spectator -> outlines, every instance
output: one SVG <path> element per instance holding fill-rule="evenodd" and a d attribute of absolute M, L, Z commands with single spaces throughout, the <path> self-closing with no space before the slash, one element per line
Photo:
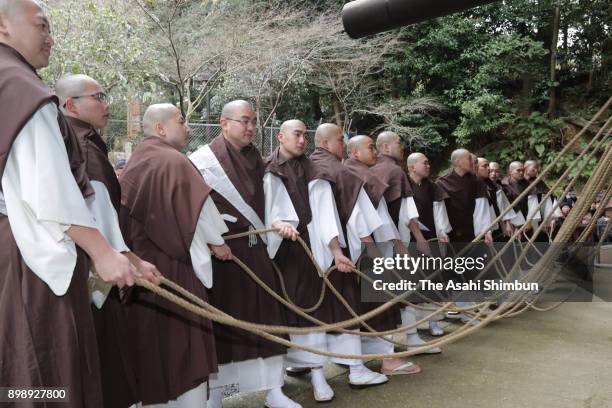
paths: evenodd
<path fill-rule="evenodd" d="M 605 230 L 608 222 L 612 217 L 612 198 L 607 203 L 603 216 L 598 219 L 597 224 L 597 241 L 601 240 Z M 603 238 L 604 243 L 612 243 L 612 229 L 609 229 L 606 237 Z"/>
<path fill-rule="evenodd" d="M 115 165 L 115 172 L 118 178 L 119 177 L 120 177 L 123 172 L 127 162 L 126 161 L 125 159 L 121 159 L 117 161 Z"/>

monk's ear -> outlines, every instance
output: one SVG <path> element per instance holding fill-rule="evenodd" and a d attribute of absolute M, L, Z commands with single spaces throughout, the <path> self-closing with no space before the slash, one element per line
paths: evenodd
<path fill-rule="evenodd" d="M 227 119 L 222 117 L 220 120 L 220 125 L 222 129 L 225 129 L 226 128 L 228 123 Z"/>
<path fill-rule="evenodd" d="M 166 136 L 166 132 L 164 127 L 161 122 L 155 122 L 155 123 L 154 127 L 157 134 L 161 136 Z"/>
<path fill-rule="evenodd" d="M 9 36 L 8 21 L 8 20 L 4 14 L 2 13 L 0 13 L 0 35 L 7 37 Z"/>
<path fill-rule="evenodd" d="M 278 141 L 281 143 L 285 140 L 284 139 L 285 136 L 283 132 L 279 132 L 279 134 L 277 136 Z"/>
<path fill-rule="evenodd" d="M 77 113 L 76 107 L 72 98 L 67 98 L 63 106 L 66 112 Z"/>

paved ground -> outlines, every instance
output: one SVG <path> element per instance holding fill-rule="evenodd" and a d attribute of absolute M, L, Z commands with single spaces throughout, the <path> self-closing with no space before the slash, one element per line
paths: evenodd
<path fill-rule="evenodd" d="M 336 393 L 336 399 L 331 404 L 316 404 L 312 397 L 309 375 L 296 379 L 288 377 L 285 392 L 306 408 L 317 407 L 408 407 L 417 408 L 514 407 L 597 408 L 612 407 L 612 303 L 568 303 L 550 312 L 529 312 L 518 317 L 494 323 L 472 335 L 446 347 L 441 355 L 416 356 L 410 359 L 422 365 L 424 371 L 419 375 L 393 377 L 383 386 L 357 391 L 348 388 L 346 369 L 333 365 L 327 368 L 327 376 Z M 224 408 L 263 407 L 264 393 L 255 394 L 231 397 L 224 400 Z M 444 322 L 450 331 L 457 326 L 450 322 Z M 379 367 L 379 363 L 373 362 L 367 364 L 374 369 Z"/>

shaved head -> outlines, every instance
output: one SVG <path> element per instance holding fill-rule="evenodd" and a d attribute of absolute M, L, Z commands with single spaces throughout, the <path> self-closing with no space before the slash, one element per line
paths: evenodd
<path fill-rule="evenodd" d="M 143 116 L 143 132 L 145 136 L 158 136 L 156 128 L 156 124 L 166 124 L 177 112 L 181 114 L 177 107 L 169 103 L 152 104 L 148 107 Z"/>
<path fill-rule="evenodd" d="M 23 7 L 28 3 L 33 3 L 39 7 L 41 6 L 37 1 L 33 0 L 0 0 L 0 14 L 8 18 L 12 18 L 17 16 L 27 8 Z"/>
<path fill-rule="evenodd" d="M 494 182 L 497 182 L 501 175 L 500 167 L 498 163 L 496 162 L 490 162 L 489 165 L 489 179 Z"/>
<path fill-rule="evenodd" d="M 416 152 L 409 155 L 406 162 L 410 178 L 415 182 L 420 183 L 424 179 L 429 177 L 430 173 L 430 165 L 428 159 L 424 154 L 419 152 Z"/>
<path fill-rule="evenodd" d="M 42 8 L 38 2 L 33 0 L 0 0 L 0 42 L 11 47 L 21 54 L 26 61 L 36 69 L 42 68 L 48 65 L 51 52 L 54 42 L 50 32 L 49 22 Z"/>
<path fill-rule="evenodd" d="M 349 158 L 355 159 L 368 166 L 373 166 L 376 162 L 378 157 L 375 143 L 371 137 L 364 135 L 360 135 L 350 138 L 347 146 L 347 153 Z"/>
<path fill-rule="evenodd" d="M 523 166 L 522 162 L 518 161 L 514 161 L 509 164 L 508 171 L 511 172 L 516 169 L 519 168 L 523 167 Z"/>
<path fill-rule="evenodd" d="M 381 133 L 377 137 L 376 141 L 376 145 L 378 149 L 382 148 L 383 144 L 390 144 L 396 140 L 399 140 L 400 138 L 398 134 L 394 132 L 390 131 L 385 131 Z"/>
<path fill-rule="evenodd" d="M 55 91 L 60 101 L 60 106 L 63 113 L 67 116 L 73 117 L 85 122 L 97 129 L 105 128 L 108 124 L 109 116 L 109 106 L 103 89 L 99 83 L 94 79 L 86 75 L 67 75 L 58 80 L 55 86 Z"/>
<path fill-rule="evenodd" d="M 240 110 L 246 108 L 250 109 L 254 111 L 252 104 L 247 101 L 243 100 L 235 100 L 225 104 L 222 109 L 221 114 L 221 118 L 234 118 Z"/>
<path fill-rule="evenodd" d="M 76 75 L 66 75 L 59 79 L 55 85 L 55 91 L 60 101 L 60 106 L 64 105 L 67 98 L 83 95 L 87 92 L 88 85 L 98 85 L 98 82 L 89 76 L 82 74 L 78 74 Z"/>
<path fill-rule="evenodd" d="M 413 166 L 421 160 L 426 157 L 423 153 L 417 152 L 410 154 L 407 159 L 407 167 L 410 168 L 410 166 Z"/>
<path fill-rule="evenodd" d="M 462 148 L 454 150 L 451 154 L 451 164 L 454 165 L 460 160 L 464 158 L 465 156 L 470 154 L 470 152 L 466 149 Z"/>
<path fill-rule="evenodd" d="M 476 174 L 475 163 L 476 162 L 472 159 L 472 155 L 467 149 L 461 148 L 454 150 L 451 154 L 451 161 L 454 171 L 461 176 L 466 173 L 471 173 Z"/>
<path fill-rule="evenodd" d="M 372 139 L 368 136 L 362 135 L 358 135 L 349 139 L 348 143 L 347 144 L 347 153 L 349 157 L 350 157 L 352 153 L 356 150 L 363 148 L 365 144 L 372 141 Z"/>
<path fill-rule="evenodd" d="M 529 180 L 532 179 L 536 178 L 539 174 L 539 169 L 540 167 L 538 161 L 534 160 L 527 160 L 524 164 L 524 177 Z"/>
<path fill-rule="evenodd" d="M 489 162 L 486 158 L 480 157 L 479 156 L 476 160 L 476 175 L 481 178 L 484 179 L 488 179 L 489 177 L 490 170 L 489 166 Z"/>
<path fill-rule="evenodd" d="M 305 124 L 300 120 L 296 119 L 292 119 L 286 121 L 281 124 L 279 132 L 286 133 L 287 133 L 291 132 L 294 128 L 298 127 L 302 127 L 306 128 Z"/>
<path fill-rule="evenodd" d="M 330 123 L 325 123 L 318 126 L 315 133 L 315 144 L 318 148 L 324 140 L 329 140 L 336 136 L 338 132 L 342 132 L 342 129 L 338 125 Z"/>
<path fill-rule="evenodd" d="M 235 149 L 239 150 L 251 144 L 257 132 L 257 128 L 258 120 L 257 115 L 251 103 L 244 100 L 235 100 L 225 104 L 222 109 L 220 120 L 221 127 L 223 136 Z"/>
<path fill-rule="evenodd" d="M 308 144 L 308 135 L 306 126 L 301 120 L 294 119 L 288 120 L 282 123 L 278 136 L 278 139 L 280 143 L 280 148 L 279 146 L 281 156 L 292 158 L 298 157 L 303 155 Z"/>
<path fill-rule="evenodd" d="M 402 142 L 400 137 L 396 132 L 386 131 L 379 134 L 376 140 L 376 146 L 379 154 L 387 156 L 392 158 L 397 162 L 401 162 L 404 157 L 404 150 Z"/>
<path fill-rule="evenodd" d="M 339 159 L 342 159 L 344 155 L 344 137 L 342 128 L 332 123 L 325 123 L 318 126 L 315 133 L 315 147 L 327 150 Z"/>
<path fill-rule="evenodd" d="M 524 171 L 523 163 L 519 161 L 514 161 L 509 164 L 508 170 L 508 174 L 513 180 L 517 182 L 523 179 Z"/>
<path fill-rule="evenodd" d="M 163 103 L 161 104 L 155 104 L 148 107 L 143 117 L 143 129 L 145 136 L 149 137 L 151 136 L 160 138 L 173 147 L 180 151 L 186 148 L 189 142 L 190 129 L 180 110 L 175 106 L 169 103 Z"/>

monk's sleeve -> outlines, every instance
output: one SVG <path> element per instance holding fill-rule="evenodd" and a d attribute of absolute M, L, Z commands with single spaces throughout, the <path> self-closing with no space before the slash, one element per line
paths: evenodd
<path fill-rule="evenodd" d="M 550 216 L 558 218 L 562 216 L 562 214 L 560 210 L 560 206 L 558 204 L 556 199 L 551 195 L 551 196 L 547 198 L 543 207 L 543 219 L 545 219 Z"/>
<path fill-rule="evenodd" d="M 372 235 L 374 231 L 382 225 L 382 222 L 363 187 L 359 191 L 357 201 L 352 211 L 346 226 L 350 253 L 352 261 L 355 263 L 361 254 L 361 239 Z"/>
<path fill-rule="evenodd" d="M 316 179 L 310 182 L 308 186 L 309 194 L 309 201 L 312 217 L 311 221 L 307 226 L 309 235 L 312 253 L 317 263 L 322 271 L 326 271 L 331 265 L 334 259 L 330 246 L 331 241 L 337 237 L 341 247 L 346 247 L 346 243 L 343 232 L 332 188 L 328 180 Z"/>
<path fill-rule="evenodd" d="M 205 287 L 211 288 L 213 284 L 212 263 L 210 250 L 208 246 L 209 244 L 218 246 L 224 244 L 224 240 L 222 236 L 228 229 L 212 199 L 209 196 L 205 201 L 199 216 L 194 236 L 190 246 L 190 255 L 193 268 L 196 275 Z"/>
<path fill-rule="evenodd" d="M 273 223 L 279 221 L 288 222 L 296 228 L 299 224 L 299 219 L 287 190 L 281 179 L 277 176 L 271 173 L 266 173 L 263 180 L 265 200 L 265 222 L 266 228 L 271 228 Z M 274 258 L 283 240 L 283 239 L 277 232 L 268 232 L 267 237 L 268 241 L 267 248 L 270 259 Z"/>
<path fill-rule="evenodd" d="M 56 105 L 51 103 L 40 108 L 23 128 L 12 145 L 2 179 L 2 186 L 6 210 L 14 237 L 25 262 L 50 288 L 57 296 L 65 294 L 70 283 L 76 262 L 76 251 L 75 244 L 64 232 L 72 225 L 77 225 L 95 228 L 95 224 L 83 197 L 71 172 L 65 145 L 58 126 Z"/>
<path fill-rule="evenodd" d="M 113 248 L 119 252 L 126 252 L 130 251 L 124 241 L 119 225 L 118 214 L 113 206 L 107 189 L 105 185 L 99 181 L 91 180 L 90 182 L 96 194 L 86 199 L 87 205 L 94 218 L 97 227 Z"/>
<path fill-rule="evenodd" d="M 506 195 L 502 189 L 498 189 L 496 192 L 496 198 L 499 209 L 501 213 L 511 206 Z M 515 219 L 517 215 L 513 208 L 511 209 L 503 216 L 502 221 L 511 221 Z"/>
<path fill-rule="evenodd" d="M 537 194 L 530 194 L 528 197 L 528 215 L 527 220 L 530 221 L 540 221 L 541 219 L 541 212 L 539 208 L 538 210 L 539 202 Z"/>
<path fill-rule="evenodd" d="M 386 242 L 394 240 L 400 239 L 399 232 L 389 213 L 385 198 L 382 197 L 378 206 L 377 211 L 382 223 L 381 227 L 377 228 L 373 233 L 374 239 L 377 242 Z"/>
<path fill-rule="evenodd" d="M 418 219 L 419 215 L 414 199 L 411 195 L 410 197 L 405 197 L 400 200 L 402 200 L 400 205 L 399 220 L 397 228 L 402 242 L 410 243 L 410 238 L 411 236 L 409 226 L 410 221 L 414 219 Z M 419 224 L 422 225 L 424 228 L 424 224 Z"/>
<path fill-rule="evenodd" d="M 443 234 L 448 234 L 452 229 L 448 216 L 446 208 L 445 201 L 441 200 L 442 201 L 434 201 L 432 205 L 433 205 L 433 211 L 434 221 L 436 232 L 436 236 L 439 237 Z"/>
<path fill-rule="evenodd" d="M 489 228 L 493 219 L 491 219 L 491 214 L 489 208 L 489 204 L 487 198 L 483 197 L 479 197 L 475 199 L 475 206 L 473 214 L 473 220 L 474 234 L 478 235 L 481 233 L 486 232 Z"/>

